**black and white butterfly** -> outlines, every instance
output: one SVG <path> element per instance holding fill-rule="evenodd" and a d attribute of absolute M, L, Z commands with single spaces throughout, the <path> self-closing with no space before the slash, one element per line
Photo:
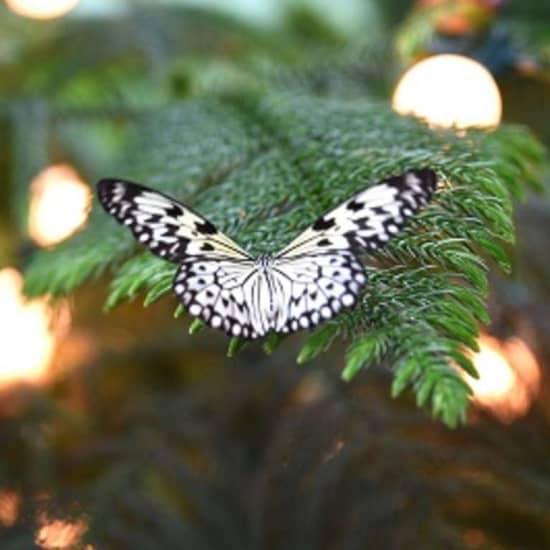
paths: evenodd
<path fill-rule="evenodd" d="M 139 242 L 160 257 L 180 265 L 172 284 L 176 295 L 191 315 L 198 317 L 211 327 L 224 330 L 228 335 L 251 339 L 261 337 L 271 331 L 287 333 L 312 327 L 355 305 L 366 282 L 366 274 L 356 255 L 382 248 L 432 196 L 438 181 L 434 171 L 424 168 L 388 178 L 378 184 L 358 193 L 321 217 L 277 254 L 253 257 L 204 218 L 190 208 L 163 194 L 138 184 L 118 179 L 102 179 L 97 185 L 99 199 L 106 211 L 130 229 Z"/>

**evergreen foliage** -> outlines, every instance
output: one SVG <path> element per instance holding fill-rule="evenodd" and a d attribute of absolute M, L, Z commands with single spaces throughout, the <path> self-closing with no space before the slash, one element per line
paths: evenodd
<path fill-rule="evenodd" d="M 134 122 L 134 141 L 116 167 L 115 174 L 149 184 L 190 204 L 253 253 L 277 251 L 323 212 L 357 191 L 390 174 L 414 167 L 429 166 L 438 172 L 441 184 L 436 199 L 384 250 L 370 259 L 370 281 L 360 306 L 325 325 L 308 338 L 298 358 L 302 363 L 326 349 L 335 337 L 345 338 L 349 344 L 343 377 L 348 381 L 362 368 L 387 358 L 395 374 L 393 395 L 412 385 L 419 405 L 430 404 L 433 413 L 452 427 L 464 417 L 469 391 L 452 362 L 468 373 L 475 374 L 466 349 L 474 349 L 478 323 L 489 322 L 483 296 L 487 291 L 487 271 L 492 260 L 508 271 L 510 262 L 502 245 L 513 240 L 511 196 L 521 196 L 527 188 L 537 188 L 544 155 L 538 143 L 523 129 L 505 127 L 493 133 L 471 132 L 466 135 L 431 130 L 416 120 L 400 117 L 382 103 L 271 92 L 260 93 L 250 88 L 241 94 L 223 94 L 172 104 Z M 30 295 L 48 293 L 57 296 L 71 292 L 88 279 L 111 269 L 114 275 L 107 304 L 110 308 L 143 292 L 146 306 L 169 292 L 175 267 L 141 251 L 135 256 L 133 238 L 107 219 L 95 204 L 87 229 L 55 250 L 38 253 L 27 270 L 26 290 Z"/>
<path fill-rule="evenodd" d="M 371 278 L 359 307 L 326 324 L 308 336 L 298 357 L 300 364 L 324 352 L 335 339 L 344 339 L 348 347 L 343 377 L 349 381 L 360 369 L 385 360 L 395 373 L 394 396 L 412 385 L 420 405 L 426 405 L 452 427 L 463 418 L 469 391 L 452 363 L 473 374 L 467 350 L 474 349 L 478 325 L 489 321 L 484 299 L 488 289 L 487 272 L 492 263 L 507 271 L 511 270 L 506 244 L 514 240 L 511 200 L 541 186 L 544 154 L 538 142 L 523 128 L 503 126 L 494 132 L 471 131 L 462 136 L 450 131 L 435 131 L 415 120 L 398 116 L 382 101 L 399 69 L 391 55 L 390 36 L 370 36 L 368 43 L 340 36 L 330 25 L 298 10 L 290 18 L 286 31 L 275 34 L 199 10 L 135 7 L 128 16 L 109 20 L 63 23 L 35 32 L 9 18 L 9 24 L 29 38 L 19 63 L 0 67 L 9 120 L 13 123 L 13 177 L 16 216 L 23 229 L 29 179 L 48 158 L 70 159 L 91 181 L 111 175 L 135 180 L 170 194 L 191 205 L 253 253 L 272 252 L 282 247 L 323 212 L 357 191 L 391 174 L 426 165 L 436 170 L 442 183 L 435 199 L 383 252 L 367 258 Z M 131 236 L 102 213 L 95 203 L 86 229 L 54 250 L 37 252 L 26 270 L 26 291 L 30 294 L 66 295 L 91 279 L 111 271 L 113 277 L 106 303 L 108 309 L 142 294 L 145 306 L 168 294 L 175 267 L 137 249 Z M 269 353 L 284 341 L 281 337 L 269 337 L 263 346 Z M 245 344 L 232 339 L 228 354 L 235 355 Z M 191 333 L 201 329 L 200 322 L 192 322 Z"/>

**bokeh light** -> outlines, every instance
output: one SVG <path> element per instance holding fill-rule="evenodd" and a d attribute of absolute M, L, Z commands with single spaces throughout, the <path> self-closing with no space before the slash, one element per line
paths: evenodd
<path fill-rule="evenodd" d="M 498 126 L 502 115 L 502 102 L 499 90 L 492 76 L 481 64 L 467 57 L 451 54 L 443 54 L 430 57 L 416 64 L 405 73 L 396 87 L 392 101 L 393 109 L 404 115 L 414 115 L 425 120 L 433 127 L 437 127 L 465 129 L 474 127 L 491 128 Z"/>
<path fill-rule="evenodd" d="M 86 221 L 91 195 L 89 187 L 80 177 L 74 169 L 66 165 L 54 165 L 43 170 L 32 180 L 31 187 L 28 230 L 31 238 L 41 246 L 50 246 L 58 243 L 72 234 Z"/>
<path fill-rule="evenodd" d="M 14 490 L 5 490 L 0 492 L 0 525 L 3 527 L 10 527 L 14 525 L 18 518 L 21 501 L 20 496 Z"/>
<path fill-rule="evenodd" d="M 35 543 L 41 548 L 45 550 L 54 550 L 76 548 L 87 528 L 86 524 L 81 520 L 73 520 L 49 519 L 45 514 L 38 519 L 41 525 L 36 534 Z M 87 545 L 84 550 L 92 550 L 92 545 Z"/>
<path fill-rule="evenodd" d="M 483 334 L 478 341 L 480 350 L 471 357 L 479 375 L 479 379 L 475 379 L 469 376 L 465 377 L 473 392 L 473 400 L 479 406 L 488 410 L 502 422 L 510 422 L 525 415 L 528 411 L 539 389 L 541 378 L 540 366 L 532 352 L 522 339 L 515 337 L 505 341 L 501 341 L 493 337 Z"/>
<path fill-rule="evenodd" d="M 48 304 L 47 299 L 25 300 L 22 294 L 22 276 L 16 269 L 8 267 L 0 270 L 0 334 L 2 334 L 2 352 L 0 356 L 0 389 L 17 382 L 38 383 L 44 379 L 53 356 L 57 339 L 66 333 L 70 325 L 70 313 L 67 305 L 61 305 L 55 310 Z"/>
<path fill-rule="evenodd" d="M 79 2 L 79 0 L 5 0 L 7 7 L 19 15 L 31 18 L 40 19 L 47 19 L 59 17 L 64 15 L 71 11 Z"/>

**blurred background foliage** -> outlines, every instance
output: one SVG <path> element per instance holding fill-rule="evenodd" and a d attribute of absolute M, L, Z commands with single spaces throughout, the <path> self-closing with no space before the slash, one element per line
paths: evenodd
<path fill-rule="evenodd" d="M 268 342 L 269 357 L 259 347 L 232 344 L 233 359 L 225 359 L 227 338 L 208 330 L 189 337 L 183 319 L 173 319 L 173 299 L 154 300 L 166 291 L 171 271 L 141 255 L 127 260 L 132 243 L 98 212 L 91 212 L 90 228 L 52 250 L 31 233 L 32 201 L 36 178 L 47 167 L 69 166 L 88 188 L 109 171 L 177 191 L 186 177 L 184 197 L 195 197 L 209 215 L 252 247 L 280 245 L 299 224 L 268 220 L 291 186 L 311 212 L 326 208 L 330 180 L 305 185 L 285 163 L 289 154 L 312 174 L 323 175 L 318 159 L 333 153 L 343 134 L 342 161 L 331 161 L 344 176 L 362 165 L 349 159 L 347 146 L 366 148 L 367 182 L 425 154 L 452 181 L 486 183 L 478 198 L 505 196 L 500 220 L 507 225 L 509 193 L 544 188 L 542 150 L 526 130 L 506 125 L 494 133 L 474 132 L 465 140 L 451 132 L 435 132 L 394 114 L 385 106 L 404 68 L 433 53 L 462 53 L 481 61 L 497 78 L 504 104 L 504 122 L 524 125 L 543 143 L 550 146 L 550 6 L 536 0 L 482 1 L 349 0 L 289 2 L 152 2 L 82 3 L 66 17 L 40 21 L 19 16 L 0 3 L 0 269 L 0 329 L 5 338 L 1 365 L 0 546 L 7 549 L 56 548 L 330 549 L 399 548 L 544 548 L 550 546 L 549 396 L 550 326 L 550 256 L 547 244 L 550 208 L 545 196 L 530 198 L 516 210 L 517 247 L 486 238 L 483 247 L 501 266 L 511 261 L 512 276 L 480 270 L 466 262 L 455 268 L 469 271 L 476 297 L 488 275 L 490 327 L 479 339 L 469 327 L 470 317 L 484 318 L 485 308 L 470 300 L 463 315 L 444 317 L 457 342 L 475 338 L 482 351 L 473 362 L 481 375 L 465 427 L 452 432 L 427 416 L 409 397 L 389 398 L 392 368 L 376 347 L 389 336 L 372 331 L 346 351 L 328 324 L 321 334 Z M 437 280 L 409 270 L 392 274 L 392 286 L 380 274 L 368 308 L 393 314 L 412 296 L 430 295 Z M 407 249 L 423 238 L 409 233 L 378 260 L 408 263 L 420 254 Z M 5 288 L 20 290 L 19 272 L 27 268 L 30 293 L 70 294 L 54 303 L 8 295 Z M 458 403 L 445 419 L 452 425 L 460 419 L 467 394 L 452 392 L 446 406 Z M 354 372 L 369 358 L 373 366 L 346 384 L 341 379 L 346 357 Z M 255 195 L 238 186 L 246 169 L 246 179 L 270 183 Z M 289 140 L 283 154 L 270 146 L 269 132 Z M 53 217 L 65 218 L 72 202 L 59 202 Z M 413 226 L 429 232 L 436 210 Z M 128 299 L 147 288 L 150 307 Z M 106 316 L 100 306 L 107 296 L 119 306 Z M 325 351 L 304 367 L 296 367 L 295 358 L 315 355 Z M 25 351 L 35 370 L 21 374 Z M 490 161 L 495 165 L 485 179 L 479 175 Z M 119 270 L 109 288 L 108 267 Z M 242 217 L 240 204 L 259 216 Z M 414 138 L 422 145 L 408 156 Z M 95 280 L 79 286 L 91 272 Z"/>

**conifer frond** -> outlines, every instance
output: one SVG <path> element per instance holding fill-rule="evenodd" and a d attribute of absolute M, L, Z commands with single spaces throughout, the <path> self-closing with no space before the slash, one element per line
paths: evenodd
<path fill-rule="evenodd" d="M 465 350 L 475 349 L 478 324 L 489 322 L 483 297 L 488 288 L 487 272 L 492 261 L 509 270 L 509 261 L 502 245 L 514 239 L 511 196 L 521 196 L 528 188 L 539 189 L 545 153 L 526 130 L 504 127 L 492 133 L 472 132 L 460 136 L 451 131 L 435 131 L 415 120 L 398 116 L 382 103 L 319 98 L 272 93 L 258 97 L 252 92 L 247 96 L 230 96 L 189 101 L 159 110 L 135 122 L 135 140 L 111 174 L 141 182 L 170 194 L 197 209 L 252 253 L 277 251 L 326 210 L 357 191 L 389 175 L 425 165 L 437 171 L 441 183 L 435 199 L 385 250 L 369 259 L 370 281 L 360 305 L 311 334 L 298 357 L 301 363 L 326 350 L 338 336 L 348 339 L 348 348 L 343 378 L 347 380 L 372 363 L 388 360 L 395 373 L 393 395 L 412 385 L 419 405 L 430 404 L 433 413 L 454 427 L 465 415 L 469 392 L 458 371 L 476 374 Z M 26 291 L 30 294 L 66 294 L 90 278 L 111 269 L 114 275 L 107 303 L 109 307 L 143 294 L 146 306 L 169 292 L 175 267 L 144 252 L 131 256 L 135 244 L 130 234 L 116 225 L 95 206 L 86 230 L 53 251 L 37 253 L 26 273 Z M 232 341 L 231 354 L 240 348 Z"/>

